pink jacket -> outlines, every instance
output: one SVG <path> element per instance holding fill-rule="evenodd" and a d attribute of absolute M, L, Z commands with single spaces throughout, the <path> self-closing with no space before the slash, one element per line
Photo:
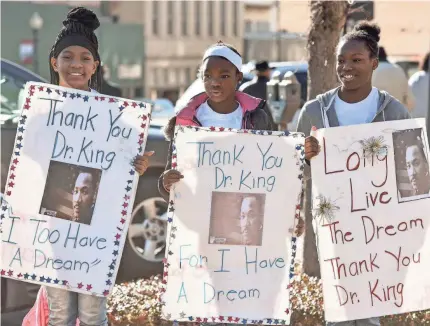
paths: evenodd
<path fill-rule="evenodd" d="M 22 322 L 22 326 L 48 326 L 49 318 L 49 309 L 47 295 L 45 287 L 41 286 L 39 290 L 34 306 L 32 308 L 25 317 Z M 79 326 L 79 321 L 78 319 L 75 326 Z"/>

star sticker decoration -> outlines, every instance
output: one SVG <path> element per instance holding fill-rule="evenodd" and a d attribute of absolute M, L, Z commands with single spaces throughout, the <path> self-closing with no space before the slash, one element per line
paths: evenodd
<path fill-rule="evenodd" d="M 25 124 L 27 117 L 26 116 L 22 116 L 20 120 L 20 124 Z"/>
<path fill-rule="evenodd" d="M 86 288 L 87 291 L 90 291 L 92 289 L 92 285 L 90 284 L 88 284 Z"/>
<path fill-rule="evenodd" d="M 83 286 L 83 284 L 82 283 L 78 283 L 78 287 L 80 290 Z"/>
<path fill-rule="evenodd" d="M 110 272 L 106 275 L 110 278 L 113 276 L 113 273 Z"/>
<path fill-rule="evenodd" d="M 128 192 L 131 190 L 131 187 L 128 186 L 124 189 Z"/>
<path fill-rule="evenodd" d="M 223 316 L 219 316 L 219 320 L 222 321 L 224 321 L 224 317 Z"/>
<path fill-rule="evenodd" d="M 174 212 L 175 210 L 176 209 L 172 206 L 169 207 L 169 212 Z"/>
<path fill-rule="evenodd" d="M 169 217 L 168 220 L 169 224 L 170 223 L 174 220 L 173 219 Z"/>
<path fill-rule="evenodd" d="M 20 152 L 18 151 L 16 151 L 15 154 L 16 156 L 20 156 Z"/>
<path fill-rule="evenodd" d="M 73 93 L 71 93 L 69 97 L 72 99 L 73 99 L 77 96 Z"/>
<path fill-rule="evenodd" d="M 62 285 L 66 286 L 68 283 L 68 281 L 67 280 L 63 280 L 62 283 Z"/>
<path fill-rule="evenodd" d="M 126 220 L 123 218 L 121 218 L 120 222 L 121 224 L 125 224 Z"/>
<path fill-rule="evenodd" d="M 128 206 L 128 203 L 124 202 L 122 206 L 125 208 L 129 207 Z"/>
<path fill-rule="evenodd" d="M 56 279 L 53 281 L 55 284 L 59 284 L 60 280 Z"/>
<path fill-rule="evenodd" d="M 20 132 L 22 132 L 26 129 L 22 126 L 18 128 L 19 133 Z"/>
<path fill-rule="evenodd" d="M 119 241 L 114 241 L 114 245 L 117 246 L 119 246 Z"/>
<path fill-rule="evenodd" d="M 107 280 L 106 283 L 107 286 L 109 286 L 113 283 L 109 280 Z"/>
<path fill-rule="evenodd" d="M 121 237 L 121 235 L 117 233 L 115 236 L 115 237 L 118 241 Z"/>
<path fill-rule="evenodd" d="M 118 250 L 114 250 L 113 253 L 114 256 L 117 256 L 118 254 Z"/>
<path fill-rule="evenodd" d="M 77 98 L 81 98 L 81 94 L 77 93 L 76 92 L 76 96 Z"/>
<path fill-rule="evenodd" d="M 7 206 L 5 205 L 3 205 L 2 208 L 3 211 L 6 211 L 7 210 Z"/>
<path fill-rule="evenodd" d="M 113 98 L 109 98 L 109 103 L 114 103 L 115 101 L 115 99 Z"/>
<path fill-rule="evenodd" d="M 44 276 L 42 276 L 39 278 L 41 282 L 44 282 L 45 280 Z"/>
<path fill-rule="evenodd" d="M 7 272 L 8 276 L 13 276 L 13 272 L 14 271 L 10 270 Z"/>
<path fill-rule="evenodd" d="M 127 214 L 127 211 L 123 210 L 122 210 L 121 214 L 124 216 L 128 215 Z"/>
<path fill-rule="evenodd" d="M 31 276 L 32 280 L 34 280 L 38 277 L 34 274 Z"/>
<path fill-rule="evenodd" d="M 112 270 L 114 270 L 114 266 L 115 267 L 112 263 L 110 266 L 109 264 L 109 269 Z"/>
<path fill-rule="evenodd" d="M 242 319 L 242 324 L 247 324 L 247 320 L 246 319 Z"/>
<path fill-rule="evenodd" d="M 16 148 L 21 149 L 23 146 L 22 147 L 21 143 L 18 143 L 16 146 Z"/>
<path fill-rule="evenodd" d="M 52 279 L 48 277 L 46 280 L 47 283 L 50 283 Z"/>
<path fill-rule="evenodd" d="M 120 106 L 119 109 L 121 111 L 125 108 L 122 106 Z"/>
<path fill-rule="evenodd" d="M 83 98 L 84 102 L 88 102 L 89 98 L 86 94 Z"/>
<path fill-rule="evenodd" d="M 27 279 L 31 276 L 27 273 L 24 274 L 24 279 Z"/>
<path fill-rule="evenodd" d="M 135 170 L 131 169 L 133 170 L 130 170 L 129 174 L 132 175 L 134 175 L 135 174 Z"/>
<path fill-rule="evenodd" d="M 140 108 L 144 108 L 145 107 L 146 109 L 146 105 L 141 102 L 139 105 Z"/>
<path fill-rule="evenodd" d="M 67 98 L 67 92 L 63 92 L 62 96 L 65 98 Z"/>
<path fill-rule="evenodd" d="M 52 93 L 52 90 L 49 88 L 47 88 L 46 91 L 48 94 Z"/>
<path fill-rule="evenodd" d="M 109 291 L 107 290 L 106 289 L 103 293 L 104 296 L 108 296 L 109 295 Z"/>
<path fill-rule="evenodd" d="M 0 275 L 4 276 L 6 272 L 6 271 L 2 269 L 0 272 Z"/>

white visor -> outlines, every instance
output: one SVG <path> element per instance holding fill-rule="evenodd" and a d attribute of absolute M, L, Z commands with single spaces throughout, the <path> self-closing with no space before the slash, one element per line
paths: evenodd
<path fill-rule="evenodd" d="M 235 66 L 236 66 L 239 71 L 241 71 L 242 65 L 242 60 L 241 56 L 236 53 L 225 45 L 217 45 L 212 47 L 207 50 L 206 51 L 203 57 L 203 61 L 210 57 L 217 56 L 225 58 Z"/>

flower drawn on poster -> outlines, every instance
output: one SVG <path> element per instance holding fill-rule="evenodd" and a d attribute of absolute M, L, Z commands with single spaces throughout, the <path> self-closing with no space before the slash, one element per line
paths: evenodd
<path fill-rule="evenodd" d="M 320 195 L 315 198 L 319 201 L 314 210 L 314 217 L 319 219 L 320 224 L 323 224 L 326 220 L 326 222 L 331 223 L 335 218 L 335 216 L 336 212 L 341 208 L 335 204 L 335 201 L 333 201 L 329 198 L 322 195 Z"/>

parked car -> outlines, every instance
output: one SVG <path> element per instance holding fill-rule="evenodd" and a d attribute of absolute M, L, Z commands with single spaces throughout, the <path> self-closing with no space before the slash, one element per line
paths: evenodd
<path fill-rule="evenodd" d="M 146 150 L 155 150 L 155 155 L 150 159 L 151 164 L 145 175 L 140 178 L 127 238 L 116 282 L 128 281 L 137 278 L 146 277 L 163 271 L 161 262 L 164 257 L 165 243 L 167 231 L 167 221 L 166 216 L 167 204 L 158 194 L 158 178 L 165 168 L 168 148 L 168 144 L 164 137 L 162 129 L 163 124 L 161 117 L 157 122 L 151 123 L 147 143 Z M 6 180 L 15 139 L 17 124 L 17 119 L 20 113 L 20 95 L 26 83 L 30 81 L 42 82 L 46 83 L 46 80 L 30 71 L 10 61 L 1 59 L 1 124 L 0 128 L 1 136 L 1 192 L 4 192 Z M 2 292 L 1 311 L 5 312 L 22 308 L 33 304 L 38 288 L 32 284 L 1 278 Z M 157 116 L 156 109 L 153 115 Z"/>

